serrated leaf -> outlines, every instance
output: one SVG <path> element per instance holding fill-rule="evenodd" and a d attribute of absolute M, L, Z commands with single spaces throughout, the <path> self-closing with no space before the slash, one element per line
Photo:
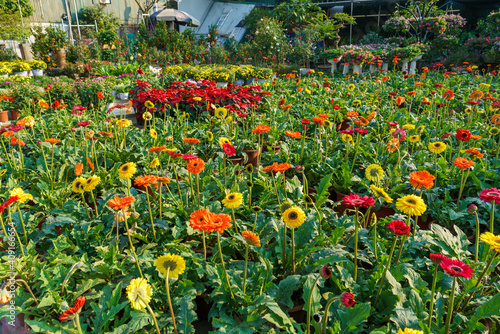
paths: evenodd
<path fill-rule="evenodd" d="M 363 331 L 363 326 L 359 326 L 367 320 L 370 314 L 371 307 L 369 303 L 356 303 L 353 307 L 347 308 L 343 310 L 339 309 L 337 312 L 339 316 L 340 320 L 341 329 L 340 333 L 345 334 L 347 333 L 352 334 L 359 333 Z"/>
<path fill-rule="evenodd" d="M 500 301 L 500 294 L 496 293 L 491 299 L 479 306 L 476 310 L 474 314 L 467 323 L 464 333 L 469 333 L 474 330 L 478 330 L 485 329 L 484 325 L 480 324 L 479 320 L 490 317 L 494 316 L 499 317 Z"/>
<path fill-rule="evenodd" d="M 332 173 L 323 177 L 320 182 L 315 188 L 317 192 L 315 205 L 318 209 L 325 203 L 329 196 L 328 188 L 332 186 L 331 182 L 330 181 L 333 175 L 333 173 Z"/>
<path fill-rule="evenodd" d="M 403 308 L 397 308 L 395 309 L 396 315 L 391 317 L 390 320 L 394 322 L 395 323 L 397 328 L 408 328 L 419 329 L 419 320 L 413 311 L 409 308 L 401 309 Z"/>
<path fill-rule="evenodd" d="M 130 330 L 134 333 L 139 331 L 146 326 L 150 325 L 150 318 L 148 313 L 144 310 L 140 311 L 134 310 L 131 313 L 131 320 L 128 324 Z"/>
<path fill-rule="evenodd" d="M 451 257 L 455 257 L 459 259 L 463 259 L 469 253 L 467 249 L 470 243 L 468 240 L 466 235 L 457 226 L 453 226 L 457 235 L 455 236 L 448 230 L 442 227 L 437 224 L 432 224 L 431 229 L 435 235 L 435 238 L 431 242 L 438 246 L 442 247 L 445 254 Z"/>
<path fill-rule="evenodd" d="M 270 296 L 279 304 L 284 306 L 288 308 L 293 308 L 293 301 L 290 299 L 294 291 L 297 290 L 300 285 L 301 281 L 301 275 L 292 275 L 287 277 L 283 280 L 277 285 L 272 286 L 268 291 Z"/>
<path fill-rule="evenodd" d="M 37 307 L 41 308 L 43 307 L 47 307 L 52 305 L 56 302 L 55 301 L 53 297 L 50 293 L 45 296 L 44 296 L 37 306 Z"/>

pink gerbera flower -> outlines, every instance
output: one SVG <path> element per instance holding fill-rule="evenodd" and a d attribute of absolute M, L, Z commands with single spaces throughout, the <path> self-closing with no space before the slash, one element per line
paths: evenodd
<path fill-rule="evenodd" d="M 351 195 L 346 195 L 343 199 L 343 204 L 347 206 L 348 207 L 353 207 L 357 208 L 364 207 L 368 208 L 370 206 L 374 206 L 375 202 L 373 198 L 365 195 L 366 196 L 360 196 L 356 194 L 349 194 Z"/>
<path fill-rule="evenodd" d="M 448 258 L 444 258 L 440 264 L 444 271 L 451 276 L 456 277 L 463 277 L 468 279 L 472 278 L 473 274 L 473 272 L 472 268 L 468 265 L 459 260 L 455 260 Z"/>
<path fill-rule="evenodd" d="M 479 194 L 479 199 L 480 199 L 485 202 L 490 202 L 495 201 L 496 204 L 500 204 L 500 190 L 496 188 L 492 188 L 490 189 L 486 189 L 482 190 Z"/>

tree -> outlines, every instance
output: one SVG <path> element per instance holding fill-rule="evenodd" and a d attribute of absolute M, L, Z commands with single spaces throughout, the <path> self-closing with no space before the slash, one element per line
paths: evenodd
<path fill-rule="evenodd" d="M 97 26 L 99 31 L 109 30 L 113 31 L 117 31 L 120 25 L 119 18 L 111 14 L 106 13 L 102 7 L 97 5 L 95 6 L 84 7 L 78 12 L 78 16 L 82 24 L 94 24 L 94 22 L 97 22 Z"/>
<path fill-rule="evenodd" d="M 19 12 L 12 13 L 3 9 L 0 9 L 0 39 L 3 40 L 22 40 L 22 39 L 30 36 L 30 30 L 28 25 L 22 26 L 21 19 Z"/>
<path fill-rule="evenodd" d="M 17 0 L 0 0 L 0 10 L 1 10 L 5 13 L 9 14 L 13 14 L 17 13 L 19 17 L 19 5 L 20 5 L 23 17 L 30 17 L 33 13 L 34 12 L 33 7 L 29 4 L 29 0 L 19 0 L 19 4 Z"/>

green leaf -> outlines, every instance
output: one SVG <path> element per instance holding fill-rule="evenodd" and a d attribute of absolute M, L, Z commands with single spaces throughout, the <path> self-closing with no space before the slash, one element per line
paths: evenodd
<path fill-rule="evenodd" d="M 263 316 L 263 318 L 275 325 L 279 328 L 286 329 L 288 333 L 296 333 L 290 318 L 287 314 L 286 315 L 283 311 L 275 301 L 268 296 L 266 296 L 264 305 L 268 311 Z"/>
<path fill-rule="evenodd" d="M 356 303 L 353 307 L 347 308 L 346 307 L 344 311 L 340 309 L 337 311 L 339 316 L 341 325 L 341 329 L 340 333 L 345 334 L 347 333 L 352 334 L 359 333 L 363 331 L 363 326 L 359 326 L 367 320 L 370 315 L 371 307 L 369 303 Z"/>
<path fill-rule="evenodd" d="M 300 285 L 301 281 L 301 275 L 292 275 L 287 277 L 283 280 L 277 285 L 272 286 L 268 291 L 270 296 L 279 304 L 284 306 L 288 308 L 293 308 L 293 301 L 290 299 L 294 291 L 297 290 Z"/>
<path fill-rule="evenodd" d="M 390 320 L 394 322 L 396 324 L 397 328 L 407 328 L 420 329 L 419 326 L 419 320 L 415 314 L 415 312 L 409 308 L 401 309 L 403 308 L 397 308 L 395 309 L 396 315 L 391 317 Z"/>
<path fill-rule="evenodd" d="M 110 334 L 126 334 L 130 333 L 130 329 L 127 324 L 126 326 L 125 324 L 114 329 L 112 332 L 107 332 Z"/>
<path fill-rule="evenodd" d="M 146 326 L 150 324 L 150 318 L 148 313 L 144 310 L 140 311 L 134 310 L 131 313 L 131 320 L 128 325 L 130 329 L 133 333 L 137 332 Z"/>
<path fill-rule="evenodd" d="M 456 237 L 448 230 L 442 227 L 437 224 L 432 224 L 431 229 L 434 233 L 436 237 L 431 242 L 438 246 L 442 247 L 445 254 L 451 257 L 455 257 L 459 259 L 464 259 L 469 253 L 467 249 L 470 243 L 465 235 L 462 230 L 455 225 L 454 228 L 456 233 Z"/>
<path fill-rule="evenodd" d="M 408 302 L 409 306 L 413 311 L 416 315 L 418 319 L 422 321 L 428 318 L 428 314 L 425 310 L 424 305 L 422 299 L 418 293 L 415 290 L 411 289 L 410 291 L 410 295 L 408 299 Z"/>
<path fill-rule="evenodd" d="M 54 304 L 55 302 L 54 298 L 53 297 L 50 293 L 45 296 L 44 296 L 38 305 L 39 308 L 50 306 Z"/>
<path fill-rule="evenodd" d="M 325 203 L 329 196 L 328 188 L 332 186 L 332 185 L 330 181 L 332 179 L 333 173 L 332 173 L 323 177 L 320 182 L 318 186 L 315 187 L 315 188 L 317 192 L 315 205 L 318 209 Z"/>
<path fill-rule="evenodd" d="M 196 313 L 192 310 L 194 309 L 194 305 L 193 301 L 195 297 L 196 291 L 195 289 L 191 289 L 195 293 L 186 294 L 179 300 L 175 303 L 180 306 L 179 317 L 179 325 L 178 325 L 180 333 L 184 333 L 185 334 L 190 333 L 194 333 L 194 328 L 192 323 L 196 318 Z"/>
<path fill-rule="evenodd" d="M 31 331 L 35 333 L 59 334 L 63 333 L 62 332 L 60 328 L 61 327 L 60 325 L 54 326 L 49 325 L 46 321 L 39 321 L 35 320 L 25 319 L 25 323 L 27 324 L 31 327 Z M 65 333 L 67 333 L 66 330 Z"/>
<path fill-rule="evenodd" d="M 317 284 L 316 279 L 318 274 L 309 274 L 306 279 L 303 288 L 303 292 L 302 297 L 305 302 L 306 300 L 306 308 L 308 307 L 307 305 L 311 291 L 312 289 L 311 308 L 311 314 L 317 313 L 321 307 L 321 296 Z"/>
<path fill-rule="evenodd" d="M 474 330 L 478 330 L 481 331 L 485 329 L 485 326 L 479 322 L 479 320 L 490 317 L 494 316 L 498 319 L 499 315 L 500 303 L 500 294 L 497 293 L 489 300 L 477 308 L 474 314 L 467 323 L 464 333 L 470 333 Z"/>

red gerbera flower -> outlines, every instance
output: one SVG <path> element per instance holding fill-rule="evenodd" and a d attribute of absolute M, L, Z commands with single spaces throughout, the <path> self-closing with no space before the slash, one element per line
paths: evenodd
<path fill-rule="evenodd" d="M 463 129 L 459 129 L 456 134 L 456 136 L 457 140 L 462 141 L 469 141 L 471 138 L 471 132 L 468 130 Z"/>
<path fill-rule="evenodd" d="M 320 275 L 325 279 L 327 279 L 331 276 L 332 272 L 331 271 L 328 267 L 329 266 L 323 266 L 320 271 Z"/>
<path fill-rule="evenodd" d="M 472 278 L 473 274 L 473 272 L 472 268 L 468 265 L 459 260 L 455 260 L 448 258 L 444 258 L 440 264 L 444 271 L 451 276 L 456 277 L 463 277 L 468 279 Z"/>
<path fill-rule="evenodd" d="M 341 303 L 346 307 L 352 307 L 355 303 L 354 296 L 352 293 L 348 292 L 343 292 L 340 298 Z"/>
<path fill-rule="evenodd" d="M 404 221 L 398 220 L 394 220 L 386 226 L 386 227 L 394 232 L 397 236 L 402 235 L 408 235 L 411 233 L 409 233 L 411 229 Z"/>
<path fill-rule="evenodd" d="M 430 256 L 431 261 L 435 264 L 440 264 L 443 260 L 447 258 L 445 255 L 436 253 L 431 253 Z"/>
<path fill-rule="evenodd" d="M 348 207 L 356 207 L 356 208 L 374 206 L 375 202 L 373 198 L 365 195 L 366 196 L 360 196 L 356 194 L 349 194 L 351 195 L 346 195 L 343 199 L 343 204 L 347 206 Z"/>
<path fill-rule="evenodd" d="M 500 190 L 496 188 L 492 188 L 490 189 L 486 189 L 482 190 L 479 194 L 479 199 L 480 199 L 485 202 L 490 202 L 495 201 L 496 204 L 500 204 Z"/>
<path fill-rule="evenodd" d="M 20 199 L 19 196 L 15 195 L 17 196 L 12 196 L 7 199 L 4 203 L 0 205 L 0 213 L 3 213 L 5 209 L 13 203 Z"/>
<path fill-rule="evenodd" d="M 80 310 L 83 306 L 86 300 L 86 297 L 82 296 L 76 299 L 74 306 L 64 312 L 59 318 L 60 321 L 64 321 L 66 320 L 72 315 L 80 311 Z"/>
<path fill-rule="evenodd" d="M 454 95 L 453 91 L 449 90 L 448 90 L 444 92 L 443 97 L 447 100 L 448 100 L 452 99 Z"/>
<path fill-rule="evenodd" d="M 103 97 L 103 96 L 102 92 L 98 92 L 97 94 L 97 98 L 100 99 L 104 98 Z"/>
<path fill-rule="evenodd" d="M 236 152 L 235 153 L 235 148 L 230 144 L 228 143 L 224 143 L 222 149 L 223 147 L 223 151 L 229 156 L 234 156 Z"/>

